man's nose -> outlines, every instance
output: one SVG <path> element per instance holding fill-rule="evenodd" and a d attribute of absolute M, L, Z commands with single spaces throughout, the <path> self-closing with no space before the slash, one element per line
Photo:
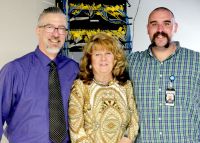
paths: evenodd
<path fill-rule="evenodd" d="M 58 37 L 59 34 L 58 29 L 59 28 L 55 28 L 53 32 L 53 35 L 57 37 Z"/>
<path fill-rule="evenodd" d="M 162 32 L 164 28 L 163 29 L 163 25 L 159 24 L 157 30 L 158 32 Z"/>

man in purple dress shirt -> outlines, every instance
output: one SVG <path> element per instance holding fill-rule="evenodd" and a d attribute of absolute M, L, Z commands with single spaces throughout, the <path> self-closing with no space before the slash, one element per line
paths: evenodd
<path fill-rule="evenodd" d="M 0 137 L 4 133 L 8 139 L 10 143 L 52 143 L 49 139 L 49 112 L 48 101 L 49 97 L 48 82 L 49 67 L 48 64 L 53 60 L 56 64 L 59 75 L 61 87 L 61 92 L 64 106 L 65 118 L 67 122 L 68 117 L 67 113 L 68 109 L 68 98 L 72 84 L 77 75 L 79 71 L 78 63 L 73 60 L 59 54 L 58 54 L 65 41 L 66 34 L 66 17 L 59 8 L 53 7 L 49 7 L 43 11 L 38 20 L 38 24 L 36 28 L 36 33 L 38 37 L 39 44 L 35 51 L 30 53 L 7 64 L 1 69 L 0 74 L 0 119 Z M 67 135 L 63 143 L 69 142 L 69 136 Z M 3 126 L 6 121 L 7 125 L 5 131 L 3 130 Z"/>

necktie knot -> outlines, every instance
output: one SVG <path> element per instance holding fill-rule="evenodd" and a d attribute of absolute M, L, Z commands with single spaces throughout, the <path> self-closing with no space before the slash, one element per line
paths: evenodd
<path fill-rule="evenodd" d="M 57 66 L 55 62 L 53 61 L 52 60 L 49 64 L 50 68 L 52 69 L 56 69 Z"/>

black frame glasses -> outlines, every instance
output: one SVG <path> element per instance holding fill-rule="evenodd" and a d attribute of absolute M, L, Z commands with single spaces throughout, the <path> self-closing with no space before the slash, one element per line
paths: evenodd
<path fill-rule="evenodd" d="M 66 27 L 62 26 L 58 27 L 54 27 L 56 26 L 49 24 L 45 24 L 47 25 L 37 26 L 40 28 L 44 28 L 45 31 L 49 33 L 53 33 L 56 29 L 57 31 L 60 35 L 65 35 L 67 30 Z"/>

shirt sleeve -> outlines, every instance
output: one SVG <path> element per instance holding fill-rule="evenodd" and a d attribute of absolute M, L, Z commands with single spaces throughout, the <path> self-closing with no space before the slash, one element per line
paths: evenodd
<path fill-rule="evenodd" d="M 128 138 L 132 140 L 133 142 L 136 139 L 138 132 L 139 127 L 138 122 L 139 122 L 138 111 L 137 113 L 135 98 L 133 92 L 133 87 L 130 81 L 129 80 L 127 86 L 126 90 L 127 96 L 128 99 L 127 99 L 130 112 L 131 116 L 130 122 L 127 130 L 128 132 Z"/>
<path fill-rule="evenodd" d="M 11 110 L 12 98 L 13 100 L 14 92 L 15 92 L 17 83 L 15 82 L 16 80 L 16 75 L 15 77 L 16 71 L 12 68 L 12 64 L 7 64 L 1 69 L 0 74 L 0 104 L 1 102 L 0 109 L 0 137 L 1 137 L 3 133 L 3 129 L 4 123 L 7 119 L 9 115 L 12 111 Z"/>
<path fill-rule="evenodd" d="M 68 109 L 69 117 L 69 127 L 71 142 L 74 143 L 80 143 L 78 142 L 85 143 L 92 143 L 92 141 L 90 137 L 89 137 L 85 131 L 84 126 L 84 109 L 85 105 L 84 98 L 85 90 L 83 84 L 80 80 L 76 80 L 73 85 L 72 88 L 71 95 L 70 93 L 69 106 L 69 111 Z"/>

